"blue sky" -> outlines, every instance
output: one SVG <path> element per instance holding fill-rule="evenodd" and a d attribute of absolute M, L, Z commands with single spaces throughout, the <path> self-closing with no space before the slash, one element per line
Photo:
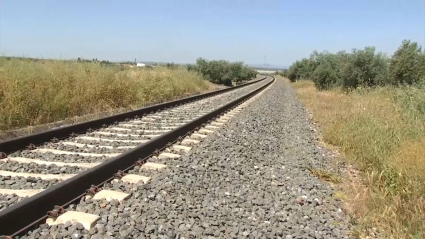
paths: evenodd
<path fill-rule="evenodd" d="M 425 40 L 425 8 L 423 0 L 292 0 L 288 1 L 266 0 L 153 0 L 149 1 L 87 0 L 58 1 L 54 0 L 31 1 L 15 0 L 0 0 L 0 54 L 6 55 L 48 58 L 73 59 L 78 57 L 103 59 L 114 61 L 132 60 L 186 63 L 193 63 L 198 56 L 210 59 L 224 59 L 232 61 L 243 61 L 249 64 L 264 64 L 264 58 L 266 54 L 268 64 L 276 66 L 287 66 L 296 60 L 308 56 L 314 50 L 327 50 L 333 52 L 368 46 L 376 46 L 378 50 L 391 55 L 401 43 L 403 39 L 410 39 L 423 45 Z"/>

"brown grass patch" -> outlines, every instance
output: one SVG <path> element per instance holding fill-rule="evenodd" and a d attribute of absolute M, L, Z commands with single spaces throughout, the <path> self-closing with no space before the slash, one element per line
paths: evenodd
<path fill-rule="evenodd" d="M 425 238 L 425 116 L 424 105 L 425 91 L 410 87 L 393 88 L 361 89 L 346 93 L 340 90 L 318 91 L 311 81 L 299 81 L 291 84 L 296 91 L 298 97 L 312 114 L 315 121 L 319 124 L 322 137 L 325 143 L 337 148 L 341 154 L 342 158 L 355 165 L 360 171 L 361 180 L 356 180 L 344 186 L 345 201 L 348 203 L 350 210 L 359 223 L 356 234 L 360 237 L 376 235 L 375 226 L 382 238 Z"/>
<path fill-rule="evenodd" d="M 23 59 L 10 59 L 0 56 L 0 131 L 27 126 L 39 125 L 72 117 L 114 110 L 123 108 L 132 109 L 148 104 L 168 101 L 180 97 L 198 93 L 208 90 L 210 85 L 197 73 L 188 71 L 184 68 L 171 69 L 158 67 L 153 69 L 124 67 L 113 65 L 103 65 L 96 63 L 69 62 L 48 60 L 40 61 L 35 61 Z"/>

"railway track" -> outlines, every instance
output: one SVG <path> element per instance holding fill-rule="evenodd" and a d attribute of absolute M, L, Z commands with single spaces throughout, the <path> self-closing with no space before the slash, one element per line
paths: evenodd
<path fill-rule="evenodd" d="M 228 111 L 262 91 L 275 80 L 271 78 L 264 79 L 233 89 L 228 89 L 150 107 L 135 111 L 75 125 L 65 127 L 0 143 L 1 158 L 0 165 L 0 235 L 19 236 L 47 222 L 53 225 L 75 220 L 89 230 L 99 217 L 78 210 L 78 203 L 99 203 L 103 205 L 105 200 L 120 203 L 139 187 L 153 178 L 157 170 L 167 167 L 167 160 L 177 159 L 208 135 L 222 126 L 245 105 L 240 106 L 229 113 Z"/>

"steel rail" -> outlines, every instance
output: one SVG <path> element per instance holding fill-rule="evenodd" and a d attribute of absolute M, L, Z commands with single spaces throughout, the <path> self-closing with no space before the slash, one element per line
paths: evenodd
<path fill-rule="evenodd" d="M 67 180 L 48 188 L 40 193 L 35 195 L 9 207 L 0 212 L 0 235 L 7 235 L 16 236 L 22 234 L 41 223 L 46 217 L 46 212 L 53 209 L 57 205 L 63 206 L 75 201 L 85 195 L 84 192 L 93 185 L 100 185 L 112 179 L 115 174 L 121 170 L 130 170 L 138 161 L 144 163 L 148 157 L 155 153 L 158 149 L 162 149 L 171 143 L 181 139 L 181 137 L 197 129 L 206 123 L 214 119 L 237 105 L 250 98 L 264 89 L 276 80 L 272 76 L 273 80 L 257 89 L 252 91 L 217 109 L 162 135 L 155 138 L 135 148 L 108 160 L 95 167 L 89 169 Z"/>
<path fill-rule="evenodd" d="M 0 154 L 3 153 L 7 154 L 24 149 L 31 144 L 36 146 L 49 141 L 55 138 L 59 139 L 63 139 L 73 134 L 80 134 L 92 129 L 97 129 L 106 125 L 110 125 L 116 122 L 122 121 L 130 118 L 139 117 L 149 113 L 165 109 L 209 97 L 220 94 L 262 81 L 268 77 L 264 77 L 264 78 L 233 87 L 188 97 L 181 99 L 160 104 L 150 106 L 135 110 L 106 117 L 89 121 L 71 125 L 54 129 L 43 132 L 20 137 L 0 142 Z"/>

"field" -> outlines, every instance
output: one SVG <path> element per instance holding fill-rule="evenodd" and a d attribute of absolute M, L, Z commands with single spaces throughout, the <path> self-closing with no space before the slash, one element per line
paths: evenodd
<path fill-rule="evenodd" d="M 356 183 L 342 185 L 343 189 L 340 195 L 348 204 L 357 224 L 356 231 L 357 236 L 364 237 L 374 227 L 378 228 L 378 233 L 384 238 L 425 238 L 425 90 L 421 88 L 408 86 L 371 88 L 360 88 L 347 93 L 335 88 L 328 91 L 318 91 L 312 81 L 300 80 L 294 83 L 289 83 L 296 91 L 298 97 L 312 114 L 314 119 L 319 124 L 323 141 L 330 147 L 338 150 L 341 154 L 342 159 L 352 164 L 359 169 L 362 180 Z"/>
<path fill-rule="evenodd" d="M 198 73 L 179 67 L 171 69 L 158 67 L 153 69 L 142 69 L 87 62 L 68 62 L 60 61 L 19 59 L 0 57 L 0 132 L 25 126 L 39 125 L 72 117 L 124 108 L 131 109 L 154 103 L 168 101 L 180 97 L 203 92 L 210 89 L 213 85 L 207 81 Z"/>

